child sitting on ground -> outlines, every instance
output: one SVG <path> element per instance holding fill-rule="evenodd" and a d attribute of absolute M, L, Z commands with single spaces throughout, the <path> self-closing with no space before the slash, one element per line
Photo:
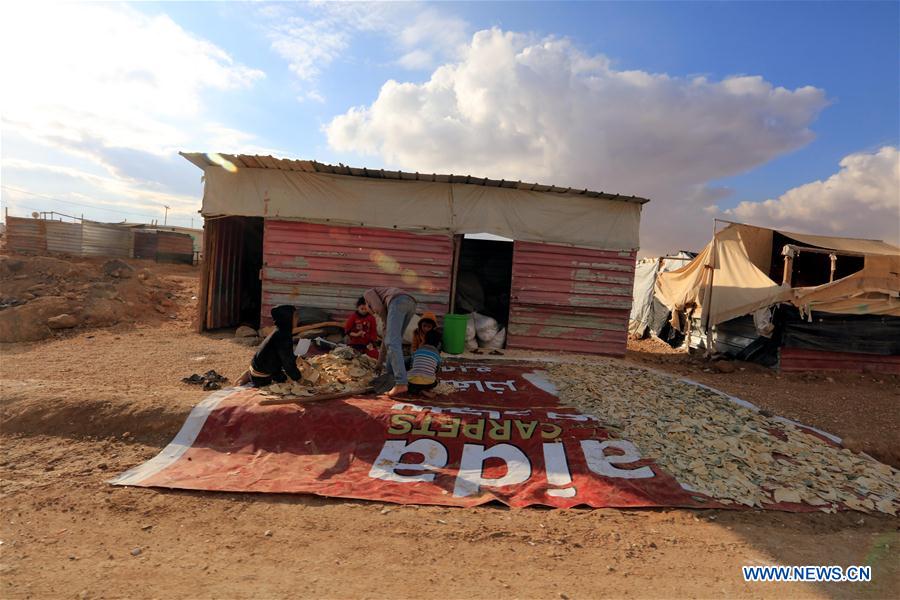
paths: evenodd
<path fill-rule="evenodd" d="M 428 332 L 437 329 L 437 320 L 435 314 L 432 312 L 424 312 L 413 334 L 410 351 L 411 353 L 415 353 L 425 342 L 425 337 Z"/>
<path fill-rule="evenodd" d="M 377 340 L 377 324 L 375 318 L 369 311 L 364 299 L 360 297 L 357 301 L 356 310 L 346 321 L 344 328 L 350 346 L 359 353 L 367 354 L 373 358 L 378 358 L 378 350 L 375 344 Z"/>
<path fill-rule="evenodd" d="M 265 338 L 250 361 L 250 369 L 243 373 L 236 383 L 240 386 L 251 382 L 254 387 L 264 387 L 274 383 L 286 382 L 289 378 L 292 381 L 300 381 L 302 376 L 296 364 L 296 358 L 293 345 L 292 333 L 297 324 L 297 314 L 294 306 L 288 305 L 281 305 L 271 309 L 271 315 L 276 329 Z"/>
<path fill-rule="evenodd" d="M 428 397 L 433 397 L 434 393 L 430 391 L 438 385 L 437 371 L 441 363 L 440 350 L 441 338 L 436 329 L 431 329 L 424 336 L 423 344 L 412 354 L 412 367 L 408 371 L 408 383 L 409 393 L 414 394 L 421 393 Z"/>

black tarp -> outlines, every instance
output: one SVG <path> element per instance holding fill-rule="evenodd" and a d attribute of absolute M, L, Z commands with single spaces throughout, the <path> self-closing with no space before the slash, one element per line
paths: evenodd
<path fill-rule="evenodd" d="M 783 346 L 788 347 L 834 352 L 861 353 L 880 355 L 900 355 L 900 317 L 869 315 L 848 315 L 813 312 L 812 322 L 802 318 L 797 308 L 782 306 L 778 311 L 778 319 L 783 330 Z"/>

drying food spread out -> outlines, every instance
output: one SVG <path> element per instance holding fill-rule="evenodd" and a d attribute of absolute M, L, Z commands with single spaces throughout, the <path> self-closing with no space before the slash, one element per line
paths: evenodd
<path fill-rule="evenodd" d="M 552 366 L 549 370 L 560 391 L 561 400 L 600 418 L 605 428 L 635 443 L 643 455 L 656 461 L 688 489 L 708 495 L 723 503 L 760 507 L 765 503 L 792 502 L 817 506 L 826 512 L 834 512 L 836 502 L 863 512 L 875 511 L 896 515 L 900 504 L 900 472 L 863 454 L 857 454 L 802 429 L 785 419 L 767 416 L 749 406 L 742 406 L 720 392 L 658 373 L 610 361 Z"/>

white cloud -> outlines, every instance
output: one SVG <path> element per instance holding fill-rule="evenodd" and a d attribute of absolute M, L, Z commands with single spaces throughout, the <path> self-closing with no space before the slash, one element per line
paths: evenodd
<path fill-rule="evenodd" d="M 246 89 L 265 76 L 263 72 L 238 63 L 223 49 L 183 29 L 165 14 L 149 15 L 120 4 L 57 4 L 19 3 L 5 7 L 0 25 L 0 52 L 7 58 L 0 63 L 0 77 L 4 83 L 2 122 L 5 137 L 64 151 L 76 161 L 76 157 L 102 166 L 125 194 L 182 193 L 189 189 L 199 191 L 197 170 L 177 155 L 177 150 L 188 148 L 245 149 L 254 143 L 255 137 L 210 120 L 210 94 Z M 83 185 L 92 185 L 98 196 L 110 191 L 109 182 L 81 180 Z M 7 143 L 3 156 L 16 158 L 21 144 Z M 15 175 L 9 162 L 4 160 L 4 176 Z"/>
<path fill-rule="evenodd" d="M 29 214 L 28 206 L 40 205 L 44 209 L 53 198 L 62 201 L 62 207 L 54 208 L 70 214 L 80 214 L 93 211 L 100 211 L 94 218 L 115 221 L 126 218 L 130 221 L 137 221 L 141 216 L 146 217 L 162 216 L 162 206 L 170 206 L 169 219 L 178 224 L 187 224 L 191 217 L 199 224 L 197 197 L 189 194 L 177 194 L 153 189 L 121 178 L 100 176 L 77 168 L 13 158 L 4 158 L 2 164 L 4 173 L 26 181 L 40 180 L 47 192 L 36 194 L 27 190 L 23 193 L 20 188 L 6 186 L 3 191 L 5 201 L 14 213 Z"/>
<path fill-rule="evenodd" d="M 8 125 L 27 130 L 32 134 L 74 144 L 87 137 L 109 146 L 126 146 L 163 154 L 189 138 L 177 121 L 203 117 L 203 92 L 207 90 L 231 90 L 246 87 L 265 75 L 260 71 L 236 64 L 225 51 L 183 30 L 166 15 L 148 16 L 126 7 L 96 4 L 44 6 L 22 3 L 4 11 L 0 51 L 16 60 L 4 60 L 0 68 L 5 86 L 3 118 Z"/>
<path fill-rule="evenodd" d="M 565 39 L 536 37 L 494 29 L 477 32 L 459 60 L 439 66 L 425 84 L 386 82 L 372 105 L 354 108 L 333 119 L 326 127 L 329 144 L 335 150 L 376 156 L 388 164 L 413 170 L 466 173 L 648 196 L 654 201 L 644 210 L 643 249 L 662 253 L 686 244 L 700 247 L 711 230 L 706 209 L 728 194 L 728 190 L 708 187 L 708 182 L 741 173 L 810 142 L 814 135 L 808 127 L 827 103 L 823 90 L 807 86 L 793 90 L 777 87 L 759 77 L 732 77 L 719 81 L 613 69 L 606 57 L 586 55 Z"/>
<path fill-rule="evenodd" d="M 298 96 L 298 100 L 305 101 L 311 93 L 322 99 L 316 86 L 321 73 L 332 63 L 342 57 L 349 60 L 353 41 L 362 34 L 373 33 L 387 38 L 399 54 L 395 63 L 410 70 L 419 70 L 433 67 L 437 61 L 457 57 L 467 41 L 468 23 L 462 19 L 416 3 L 395 3 L 323 2 L 306 5 L 263 5 L 258 11 L 273 50 L 288 62 L 288 66 L 307 92 Z"/>
<path fill-rule="evenodd" d="M 801 233 L 815 233 L 854 237 L 874 238 L 900 244 L 900 153 L 896 147 L 886 146 L 875 152 L 861 152 L 848 155 L 840 161 L 840 170 L 823 181 L 816 181 L 791 189 L 777 198 L 758 202 L 745 201 L 724 212 L 730 217 L 753 224 L 776 227 Z"/>

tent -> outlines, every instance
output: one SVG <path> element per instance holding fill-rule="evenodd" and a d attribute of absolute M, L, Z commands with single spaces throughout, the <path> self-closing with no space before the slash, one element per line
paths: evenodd
<path fill-rule="evenodd" d="M 662 320 L 658 314 L 661 303 L 657 301 L 655 286 L 657 278 L 660 273 L 673 271 L 681 268 L 696 256 L 696 253 L 681 251 L 670 256 L 641 259 L 636 265 L 635 270 L 632 307 L 629 322 L 629 334 L 632 338 L 639 339 L 644 337 L 651 325 Z"/>
<path fill-rule="evenodd" d="M 814 322 L 814 316 L 830 315 L 819 319 L 823 339 L 813 342 L 808 337 L 804 347 L 839 354 L 850 341 L 847 336 L 860 336 L 860 342 L 851 344 L 864 353 L 897 355 L 895 344 L 878 342 L 881 336 L 894 336 L 900 324 L 900 248 L 882 241 L 801 234 L 730 222 L 724 229 L 720 230 L 693 261 L 674 271 L 660 273 L 655 283 L 655 293 L 672 313 L 672 325 L 681 330 L 697 326 L 706 338 L 706 347 L 712 350 L 715 330 L 727 332 L 737 319 L 754 317 L 759 336 L 773 336 L 772 311 L 774 307 L 790 308 L 796 315 L 786 319 L 791 322 Z M 825 331 L 836 327 L 843 333 L 825 336 Z M 850 315 L 856 318 L 850 326 L 847 322 Z"/>

